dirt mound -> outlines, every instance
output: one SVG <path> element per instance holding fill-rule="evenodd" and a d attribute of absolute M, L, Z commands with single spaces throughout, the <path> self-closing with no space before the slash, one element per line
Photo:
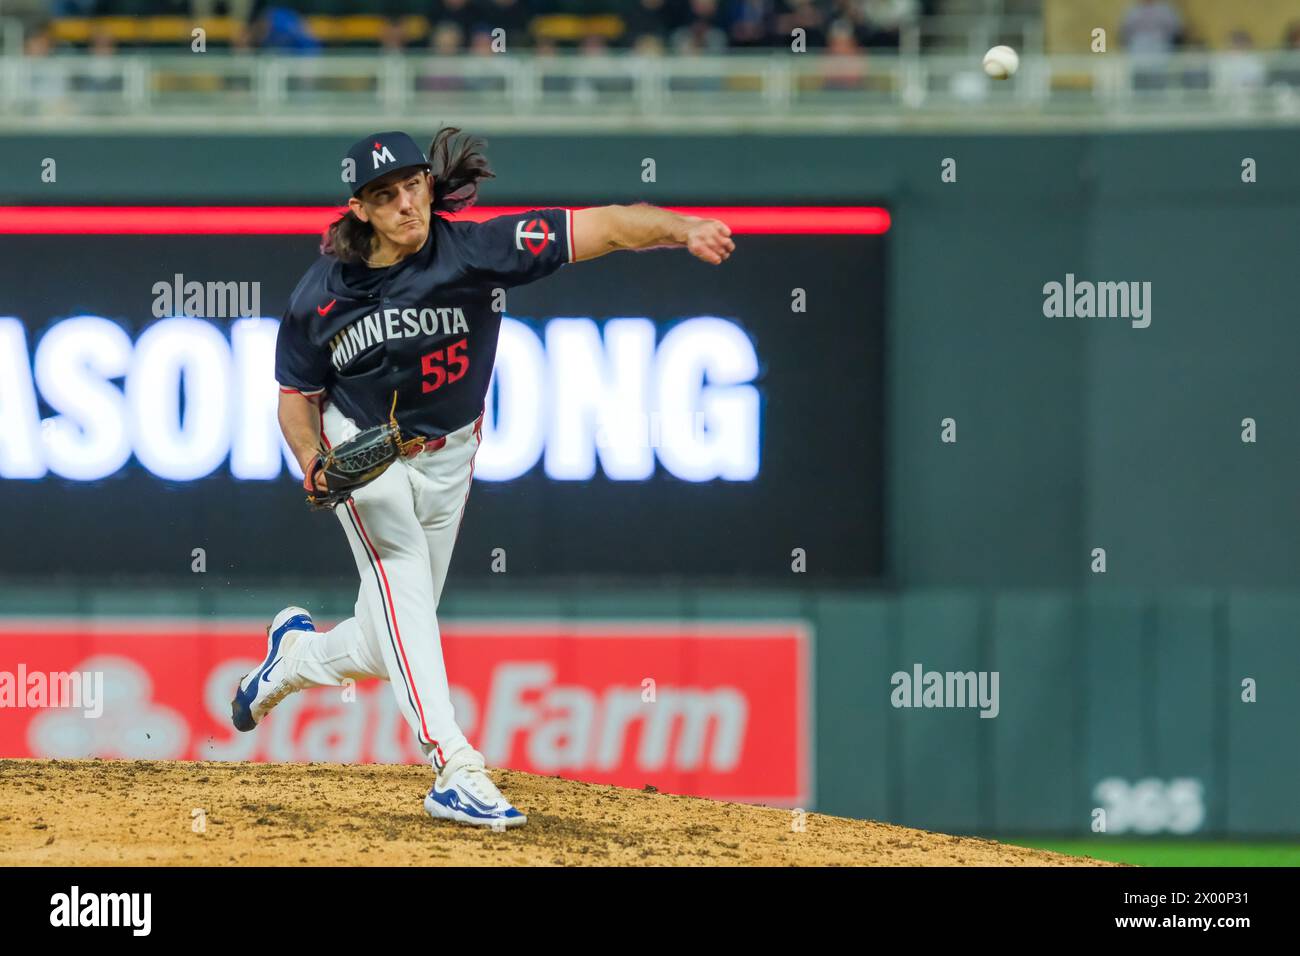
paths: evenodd
<path fill-rule="evenodd" d="M 0 760 L 0 864 L 7 865 L 598 865 L 1090 865 L 1097 861 L 864 821 L 808 813 L 799 832 L 792 811 L 597 785 L 503 770 L 492 773 L 499 786 L 529 817 L 528 826 L 496 834 L 426 817 L 421 805 L 431 774 L 422 766 L 75 760 Z"/>

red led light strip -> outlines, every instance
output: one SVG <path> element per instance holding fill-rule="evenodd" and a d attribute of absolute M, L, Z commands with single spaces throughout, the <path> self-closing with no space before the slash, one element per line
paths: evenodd
<path fill-rule="evenodd" d="M 240 206 L 232 207 L 118 206 L 0 206 L 0 235 L 319 235 L 342 211 L 342 207 L 316 206 Z M 874 235 L 887 233 L 892 221 L 886 208 L 865 206 L 719 206 L 715 207 L 670 207 L 683 214 L 724 220 L 737 235 L 807 234 L 812 235 Z M 546 207 L 530 206 L 478 206 L 457 215 L 453 219 L 475 221 Z"/>

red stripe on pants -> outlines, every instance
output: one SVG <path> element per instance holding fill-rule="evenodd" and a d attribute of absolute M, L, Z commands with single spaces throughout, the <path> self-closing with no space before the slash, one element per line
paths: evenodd
<path fill-rule="evenodd" d="M 384 587 L 388 613 L 392 624 L 402 662 L 403 675 L 414 700 L 424 737 L 438 748 L 438 743 L 432 737 L 427 728 L 421 702 L 412 678 L 409 664 L 407 660 L 393 603 L 389 584 L 383 564 L 364 527 L 354 502 L 350 498 L 346 503 L 356 521 L 366 545 L 378 566 Z"/>

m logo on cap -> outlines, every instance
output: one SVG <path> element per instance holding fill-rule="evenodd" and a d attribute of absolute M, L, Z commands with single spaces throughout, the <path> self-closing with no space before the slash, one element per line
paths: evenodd
<path fill-rule="evenodd" d="M 376 142 L 372 151 L 372 158 L 373 164 L 372 168 L 376 169 L 383 163 L 394 162 L 395 158 L 388 147 Z"/>

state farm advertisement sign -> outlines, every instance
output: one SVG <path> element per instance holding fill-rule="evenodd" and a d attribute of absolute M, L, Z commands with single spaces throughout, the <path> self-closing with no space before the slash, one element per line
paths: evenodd
<path fill-rule="evenodd" d="M 662 791 L 778 805 L 807 805 L 811 802 L 810 635 L 804 623 L 694 622 L 448 622 L 443 625 L 443 645 L 457 719 L 470 740 L 494 766 L 637 788 L 650 784 Z M 224 620 L 218 623 L 115 619 L 54 622 L 0 621 L 0 756 L 401 763 L 423 761 L 387 682 L 369 681 L 348 687 L 311 689 L 290 696 L 253 732 L 241 735 L 229 723 L 230 703 L 236 682 L 261 659 L 265 649 L 264 622 Z"/>

